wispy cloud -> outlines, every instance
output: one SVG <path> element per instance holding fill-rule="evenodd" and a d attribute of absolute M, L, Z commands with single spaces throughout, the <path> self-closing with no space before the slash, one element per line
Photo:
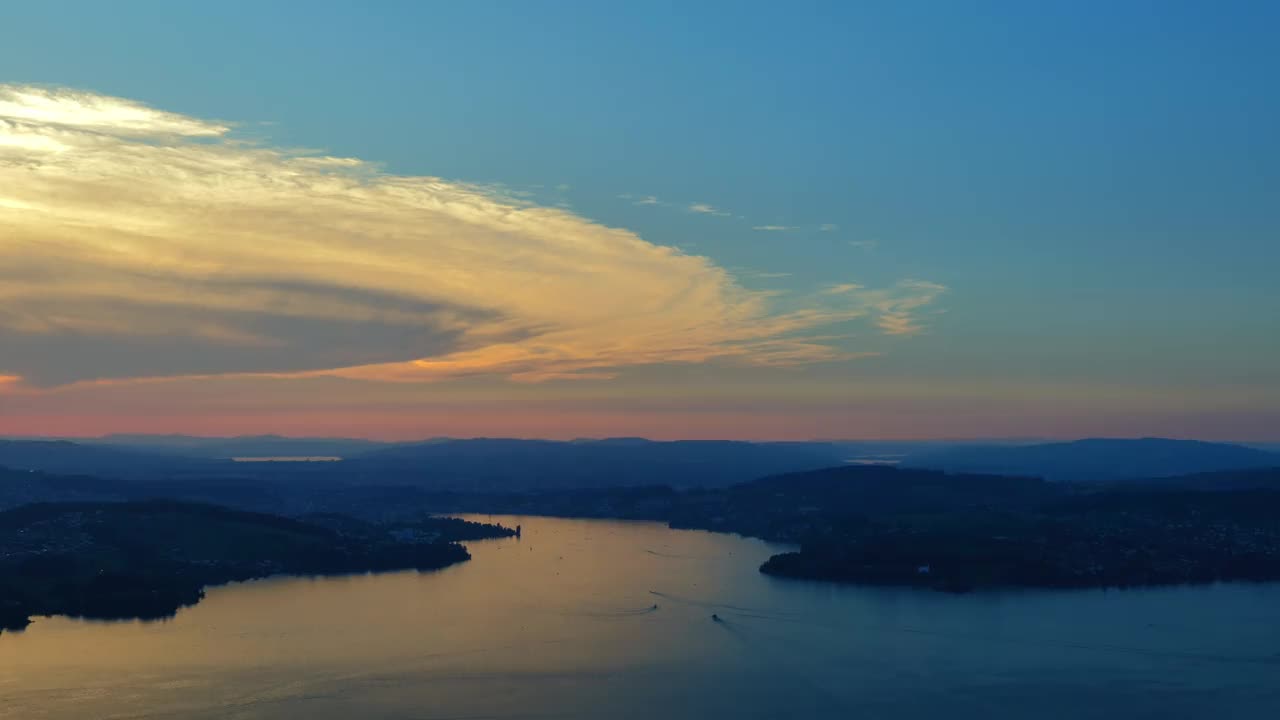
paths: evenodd
<path fill-rule="evenodd" d="M 792 277 L 793 273 L 788 272 L 770 271 L 763 271 L 750 268 L 741 267 L 729 268 L 735 276 L 756 279 L 779 279 Z"/>
<path fill-rule="evenodd" d="M 693 213 L 717 216 L 728 216 L 732 213 L 717 208 L 709 204 L 705 203 L 696 202 L 688 205 L 687 210 Z"/>
<path fill-rule="evenodd" d="M 832 295 L 839 295 L 848 294 L 863 289 L 861 285 L 850 283 L 843 283 L 829 286 L 822 290 L 823 294 Z"/>
<path fill-rule="evenodd" d="M 849 245 L 856 248 L 866 250 L 873 250 L 877 248 L 879 244 L 877 240 L 855 240 L 849 241 Z"/>
<path fill-rule="evenodd" d="M 838 230 L 838 225 L 830 223 L 826 223 L 819 226 L 819 230 L 823 232 L 830 232 Z"/>
<path fill-rule="evenodd" d="M 740 220 L 744 218 L 705 202 L 683 202 L 663 200 L 656 196 L 630 193 L 617 194 L 618 199 L 629 200 L 633 205 L 642 206 L 659 206 L 669 208 L 682 209 L 687 212 L 695 214 L 722 217 L 736 217 Z"/>
<path fill-rule="evenodd" d="M 620 199 L 630 201 L 633 205 L 642 206 L 656 206 L 669 204 L 652 195 L 640 195 L 629 193 L 624 193 L 616 195 Z"/>
<path fill-rule="evenodd" d="M 220 137 L 231 131 L 229 126 L 156 110 L 124 99 L 101 96 L 89 93 L 33 87 L 5 86 L 0 91 L 0 118 L 10 119 L 8 135 L 20 134 L 23 128 L 12 122 L 34 124 L 46 129 L 42 136 L 55 141 L 58 130 L 90 130 L 107 132 L 115 136 L 159 136 Z"/>
<path fill-rule="evenodd" d="M 919 334 L 926 328 L 917 315 L 918 312 L 935 301 L 947 288 L 936 283 L 919 280 L 908 280 L 900 283 L 891 291 L 876 291 L 882 297 L 873 300 L 873 305 L 877 313 L 876 324 L 885 334 L 904 336 Z"/>
<path fill-rule="evenodd" d="M 918 316 L 919 312 L 934 302 L 947 288 L 939 284 L 921 280 L 904 280 L 887 289 L 870 289 L 855 283 L 840 283 L 827 286 L 820 291 L 821 295 L 858 298 L 871 309 L 876 325 L 884 334 L 905 336 L 914 335 L 924 331 L 925 326 Z"/>
<path fill-rule="evenodd" d="M 829 232 L 837 229 L 837 225 L 825 224 L 816 226 L 810 225 L 795 225 L 768 224 L 752 226 L 751 230 L 765 232 Z"/>
<path fill-rule="evenodd" d="M 835 294 L 804 308 L 778 309 L 769 293 L 747 290 L 716 263 L 488 186 L 382 173 L 375 164 L 266 146 L 235 137 L 231 125 L 156 110 L 127 100 L 81 92 L 0 85 L 0 371 L 6 384 L 53 385 L 99 379 L 257 374 L 268 378 L 322 375 L 385 381 L 429 381 L 482 374 L 523 381 L 605 377 L 626 366 L 668 363 L 800 364 L 849 356 L 813 333 L 823 325 L 876 315 L 886 331 L 912 327 L 910 313 L 929 300 L 911 300 L 895 290 Z M 691 212 L 722 213 L 712 206 L 695 202 Z M 645 195 L 633 201 L 653 205 L 662 201 Z"/>

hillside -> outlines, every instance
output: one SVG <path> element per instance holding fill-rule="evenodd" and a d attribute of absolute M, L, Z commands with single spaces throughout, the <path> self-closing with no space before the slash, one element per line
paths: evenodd
<path fill-rule="evenodd" d="M 909 456 L 903 463 L 903 467 L 929 468 L 955 472 L 968 472 L 1035 476 L 1054 481 L 1098 481 L 1175 476 L 1199 473 L 1280 466 L 1280 455 L 1238 445 L 1182 440 L 1145 438 L 1141 439 L 1088 439 L 1071 442 L 1016 446 L 957 447 Z"/>
<path fill-rule="evenodd" d="M 446 519 L 378 526 L 343 517 L 336 527 L 330 519 L 316 518 L 311 522 L 199 504 L 164 501 L 139 502 L 33 504 L 0 513 L 0 627 L 23 627 L 31 615 L 61 614 L 99 618 L 159 618 L 200 600 L 205 586 L 278 574 L 322 574 L 438 568 L 468 559 L 469 553 L 453 539 L 511 535 L 505 528 Z"/>
<path fill-rule="evenodd" d="M 659 442 L 640 439 L 622 438 L 610 440 L 562 442 L 534 440 L 502 439 L 453 440 L 395 447 L 371 452 L 341 464 L 344 472 L 441 490 L 499 491 L 638 486 L 661 484 L 676 487 L 716 487 L 742 482 L 769 474 L 818 468 L 839 464 L 845 459 L 839 449 L 825 443 L 758 443 L 727 441 L 687 441 Z"/>
<path fill-rule="evenodd" d="M 1239 580 L 1280 580 L 1280 529 L 1273 520 L 1280 511 L 1280 471 L 1233 472 L 1113 483 L 1050 483 L 1042 480 L 878 468 L 842 468 L 770 478 L 731 488 L 724 503 L 705 506 L 680 521 L 686 526 L 728 530 L 799 543 L 800 551 L 775 555 L 760 569 L 779 576 L 873 584 L 915 585 L 955 591 L 991 587 L 1117 587 Z"/>
<path fill-rule="evenodd" d="M 0 466 L 18 470 L 32 470 L 62 474 L 83 474 L 122 477 L 151 477 L 178 474 L 210 473 L 228 467 L 232 463 L 117 447 L 91 445 L 61 440 L 0 440 Z"/>
<path fill-rule="evenodd" d="M 801 550 L 773 556 L 760 570 L 777 576 L 871 584 L 911 585 L 953 591 L 1005 587 L 1120 587 L 1239 580 L 1280 580 L 1280 530 L 1273 519 L 1280 513 L 1280 470 L 1223 473 L 1108 483 L 1055 483 L 1036 478 L 950 473 L 872 465 L 838 467 L 768 477 L 726 488 L 678 491 L 668 487 L 590 489 L 498 494 L 451 493 L 430 498 L 440 509 L 665 520 L 673 527 L 735 533 L 799 545 Z"/>
<path fill-rule="evenodd" d="M 1119 481 L 1111 484 L 1129 490 L 1189 490 L 1213 492 L 1223 492 L 1243 490 L 1267 490 L 1280 491 L 1280 465 L 1271 467 L 1200 473 L 1168 477 L 1144 478 Z"/>

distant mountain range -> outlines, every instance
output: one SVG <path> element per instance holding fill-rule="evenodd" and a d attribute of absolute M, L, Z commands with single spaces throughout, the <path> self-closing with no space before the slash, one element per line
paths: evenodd
<path fill-rule="evenodd" d="M 0 440 L 0 466 L 21 470 L 35 470 L 54 473 L 134 476 L 172 473 L 197 469 L 212 469 L 212 463 L 174 455 L 168 455 L 112 446 L 102 446 L 62 440 Z"/>
<path fill-rule="evenodd" d="M 83 474 L 125 478 L 241 478 L 283 483 L 411 486 L 433 490 L 500 491 L 655 485 L 678 487 L 723 486 L 771 474 L 820 468 L 844 463 L 843 450 L 828 443 L 758 443 L 727 441 L 692 441 L 660 442 L 631 438 L 564 442 L 508 439 L 435 440 L 422 443 L 371 447 L 359 441 L 317 440 L 312 446 L 294 439 L 266 437 L 190 443 L 187 438 L 170 438 L 155 443 L 135 439 L 123 444 L 107 444 L 104 439 L 85 444 L 59 440 L 0 440 L 0 466 L 62 474 Z M 220 458 L 270 455 L 303 456 L 338 454 L 341 441 L 362 452 L 337 463 L 239 463 Z"/>
<path fill-rule="evenodd" d="M 564 442 L 503 439 L 452 440 L 401 446 L 370 452 L 343 463 L 344 470 L 370 476 L 377 474 L 433 488 L 472 491 L 496 491 L 660 485 L 675 487 L 720 487 L 775 473 L 813 469 L 842 464 L 846 459 L 842 449 L 827 443 L 759 443 L 728 441 L 682 441 L 662 442 L 632 438 Z"/>
<path fill-rule="evenodd" d="M 395 444 L 362 439 L 344 438 L 300 438 L 271 435 L 227 437 L 203 437 L 180 435 L 142 435 L 116 434 L 98 438 L 76 441 L 82 444 L 129 449 L 150 452 L 213 459 L 224 459 L 248 457 L 328 457 L 349 458 L 374 450 L 390 447 Z"/>
<path fill-rule="evenodd" d="M 761 444 L 610 442 L 532 444 L 501 440 L 441 443 L 439 448 L 416 447 L 387 451 L 388 457 L 330 463 L 236 463 L 144 454 L 140 457 L 162 464 L 130 473 L 46 472 L 13 464 L 24 457 L 45 466 L 136 463 L 140 456 L 123 451 L 55 443 L 0 443 L 0 510 L 41 502 L 144 501 L 159 498 L 215 504 L 245 510 L 292 516 L 334 512 L 382 522 L 423 512 L 490 512 L 674 520 L 696 528 L 730 521 L 722 502 L 750 510 L 752 522 L 772 523 L 774 515 L 821 513 L 849 516 L 881 512 L 935 512 L 959 508 L 1024 509 L 1051 498 L 1119 491 L 1134 494 L 1182 492 L 1280 491 L 1280 467 L 1113 480 L 1108 482 L 1050 482 L 1033 477 L 964 473 L 827 462 L 813 447 Z M 821 470 L 760 472 L 767 465 L 800 465 L 820 461 Z M 775 531 L 751 526 L 756 534 L 774 538 Z M 650 451 L 638 461 L 630 452 Z"/>
<path fill-rule="evenodd" d="M 77 474 L 158 481 L 181 479 L 191 482 L 213 478 L 274 485 L 414 487 L 430 491 L 505 492 L 664 485 L 675 488 L 727 486 L 767 476 L 857 463 L 878 463 L 951 472 L 1041 477 L 1053 481 L 1107 481 L 1138 478 L 1157 478 L 1280 466 L 1280 454 L 1240 445 L 1164 439 L 1093 439 L 1061 443 L 982 445 L 923 441 L 912 443 L 682 441 L 664 442 L 636 438 L 560 441 L 509 439 L 438 439 L 414 444 L 396 444 L 354 439 L 263 436 L 232 438 L 196 438 L 184 436 L 114 436 L 86 441 L 46 440 L 0 440 L 0 466 L 67 475 Z M 238 463 L 230 457 L 344 457 L 344 461 L 328 463 Z"/>
<path fill-rule="evenodd" d="M 1280 454 L 1240 445 L 1154 438 L 1136 439 L 1087 439 L 1069 442 L 1013 446 L 978 446 L 954 447 L 908 455 L 900 465 L 904 467 L 928 468 L 955 472 L 1032 476 L 1054 481 L 1101 481 L 1161 477 L 1257 468 L 1280 467 Z"/>

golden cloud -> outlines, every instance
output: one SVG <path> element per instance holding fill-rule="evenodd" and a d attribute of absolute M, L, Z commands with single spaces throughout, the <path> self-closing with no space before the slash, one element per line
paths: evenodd
<path fill-rule="evenodd" d="M 781 309 L 772 294 L 748 290 L 710 260 L 646 241 L 626 230 L 604 226 L 559 208 L 540 207 L 481 186 L 434 178 L 390 175 L 358 159 L 326 157 L 237 140 L 230 125 L 157 110 L 132 101 L 76 91 L 0 85 L 0 372 L 0 384 L 54 385 L 98 379 L 246 374 L 324 375 L 411 382 L 491 373 L 518 380 L 609 377 L 618 368 L 646 364 L 728 361 L 759 365 L 812 363 L 853 355 L 812 334 L 819 326 L 877 314 L 887 333 L 918 327 L 910 315 L 942 291 L 931 284 L 813 296 L 808 306 Z"/>
<path fill-rule="evenodd" d="M 946 291 L 945 287 L 936 283 L 920 280 L 907 280 L 898 284 L 896 293 L 872 292 L 865 297 L 877 311 L 876 325 L 887 335 L 914 335 L 924 331 L 924 326 L 916 314 L 923 308 L 931 303 L 940 295 Z"/>

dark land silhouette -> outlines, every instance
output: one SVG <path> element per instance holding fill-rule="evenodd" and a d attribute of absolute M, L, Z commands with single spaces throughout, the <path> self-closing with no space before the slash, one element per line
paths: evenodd
<path fill-rule="evenodd" d="M 371 451 L 356 460 L 333 463 L 270 463 L 239 472 L 244 465 L 178 457 L 175 471 L 161 469 L 176 456 L 64 443 L 7 443 L 0 454 L 56 466 L 94 459 L 126 464 L 140 457 L 140 471 L 97 475 L 0 468 L 0 625 L 19 628 L 33 614 L 55 613 L 93 617 L 162 617 L 198 600 L 206 585 L 276 574 L 324 574 L 442 567 L 469 557 L 459 542 L 511 535 L 514 530 L 430 515 L 466 512 L 653 520 L 676 527 L 735 533 L 799 546 L 770 559 L 760 570 L 781 577 L 917 586 L 956 591 L 997 587 L 1101 587 L 1280 579 L 1280 465 L 1145 478 L 1107 471 L 1069 482 L 1000 474 L 962 473 L 875 464 L 842 464 L 821 469 L 769 474 L 726 485 L 726 479 L 747 473 L 753 457 L 761 465 L 819 462 L 827 444 L 663 443 L 623 439 L 574 443 L 515 441 L 446 441 Z M 1120 467 L 1146 467 L 1155 448 L 1170 451 L 1163 457 L 1219 457 L 1223 463 L 1267 459 L 1229 447 L 1143 441 L 1107 445 L 1108 453 L 1128 447 L 1136 453 Z M 1087 441 L 1048 451 L 1093 453 L 1097 445 Z M 715 464 L 717 456 L 733 459 L 728 470 Z"/>
<path fill-rule="evenodd" d="M 1239 470 L 1280 466 L 1280 454 L 1234 444 L 1155 438 L 1137 439 L 1087 439 L 1071 442 L 1024 445 L 976 446 L 956 446 L 908 454 L 902 462 L 904 466 L 937 469 L 953 472 L 987 473 L 1036 476 L 1055 481 L 1099 481 L 1157 477 L 1229 470 Z"/>
<path fill-rule="evenodd" d="M 469 553 L 456 541 L 515 535 L 516 530 L 449 518 L 427 518 L 387 525 L 375 525 L 345 516 L 280 517 L 199 504 L 158 500 L 145 502 L 34 504 L 0 513 L 0 628 L 21 629 L 33 615 L 60 614 L 98 619 L 163 618 L 202 599 L 206 586 L 282 574 L 325 575 L 404 570 L 434 570 L 469 559 Z"/>
<path fill-rule="evenodd" d="M 662 483 L 678 487 L 725 486 L 769 474 L 826 467 L 846 461 L 846 449 L 831 443 L 759 443 L 732 441 L 682 441 L 658 442 L 635 438 L 570 441 L 503 439 L 448 439 L 373 447 L 354 441 L 360 452 L 344 456 L 342 444 L 335 440 L 308 442 L 296 439 L 245 438 L 193 443 L 171 439 L 146 445 L 134 436 L 127 444 L 86 443 L 57 440 L 0 440 L 0 466 L 62 474 L 84 474 L 132 480 L 206 479 L 210 477 L 250 479 L 262 483 L 284 484 L 295 481 L 311 485 L 398 485 L 440 490 L 526 491 L 553 488 L 610 487 Z M 224 456 L 234 450 L 234 455 L 333 455 L 345 458 L 338 463 L 236 463 Z"/>

